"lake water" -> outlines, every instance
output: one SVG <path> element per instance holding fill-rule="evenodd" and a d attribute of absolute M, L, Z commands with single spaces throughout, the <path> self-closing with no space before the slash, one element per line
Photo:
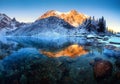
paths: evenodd
<path fill-rule="evenodd" d="M 114 66 L 115 58 L 106 56 L 103 52 L 105 44 L 103 43 L 94 43 L 96 42 L 91 40 L 93 39 L 87 39 L 83 37 L 67 37 L 62 36 L 64 37 L 16 37 L 2 37 L 1 41 L 0 42 L 0 59 L 1 57 L 0 64 L 0 84 L 49 84 L 62 84 L 60 83 L 67 84 L 81 84 L 79 83 L 88 84 L 98 84 L 99 82 L 95 79 L 93 71 L 93 67 L 92 63 L 96 60 L 101 60 L 101 59 L 110 61 Z M 117 70 L 113 67 L 113 71 Z"/>

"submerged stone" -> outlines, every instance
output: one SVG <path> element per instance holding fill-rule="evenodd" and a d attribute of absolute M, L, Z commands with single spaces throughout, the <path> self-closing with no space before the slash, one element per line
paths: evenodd
<path fill-rule="evenodd" d="M 101 60 L 101 61 L 96 62 L 93 68 L 94 74 L 95 79 L 100 80 L 110 76 L 112 73 L 112 71 L 113 67 L 111 62 L 105 60 Z"/>

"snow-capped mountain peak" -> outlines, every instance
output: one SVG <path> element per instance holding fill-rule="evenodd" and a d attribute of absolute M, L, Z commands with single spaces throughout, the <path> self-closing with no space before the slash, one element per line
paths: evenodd
<path fill-rule="evenodd" d="M 16 29 L 16 28 L 21 26 L 25 24 L 26 23 L 21 23 L 14 18 L 12 19 L 5 14 L 0 13 L 0 29 L 4 29 L 5 28 L 14 30 L 12 29 Z"/>
<path fill-rule="evenodd" d="M 0 21 L 4 19 L 8 20 L 9 22 L 11 19 L 11 18 L 4 14 L 0 13 Z"/>
<path fill-rule="evenodd" d="M 8 27 L 9 26 L 12 19 L 11 18 L 4 14 L 1 14 L 0 12 L 0 28 Z"/>
<path fill-rule="evenodd" d="M 0 13 L 0 35 L 4 35 L 3 36 L 7 34 L 7 33 L 16 29 L 19 27 L 26 25 L 25 23 L 21 23 L 19 22 L 14 18 L 12 19 L 5 14 Z"/>
<path fill-rule="evenodd" d="M 45 18 L 52 16 L 55 16 L 60 18 L 64 20 L 73 26 L 77 27 L 77 26 L 81 25 L 84 20 L 88 18 L 88 16 L 84 14 L 80 13 L 75 10 L 72 10 L 68 12 L 61 12 L 53 10 L 49 10 L 51 11 L 48 11 L 38 18 L 37 20 Z"/>

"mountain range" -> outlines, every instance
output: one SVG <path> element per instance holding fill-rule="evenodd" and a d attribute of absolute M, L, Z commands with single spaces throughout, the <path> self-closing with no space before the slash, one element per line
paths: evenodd
<path fill-rule="evenodd" d="M 103 17 L 97 20 L 93 17 L 91 19 L 91 17 L 84 14 L 80 13 L 75 10 L 71 10 L 71 11 L 66 13 L 62 12 L 54 11 L 56 10 L 50 10 L 52 11 L 48 11 L 36 19 L 37 20 L 31 23 L 21 23 L 14 18 L 12 19 L 6 15 L 4 14 L 0 14 L 0 31 L 5 30 L 5 32 L 7 35 L 22 36 L 20 35 L 27 36 L 25 35 L 30 36 L 31 36 L 48 35 L 46 36 L 53 35 L 73 35 L 81 33 L 105 33 L 106 31 L 106 22 Z"/>

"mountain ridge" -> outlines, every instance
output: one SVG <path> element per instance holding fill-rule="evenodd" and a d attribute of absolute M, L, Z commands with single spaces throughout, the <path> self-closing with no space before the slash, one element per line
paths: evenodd
<path fill-rule="evenodd" d="M 75 29 L 73 26 L 66 22 L 62 19 L 54 16 L 52 16 L 50 17 L 38 20 L 28 26 L 22 27 L 21 27 L 9 33 L 13 33 L 13 35 L 22 35 L 20 34 L 24 35 L 28 35 L 29 36 L 41 33 L 51 32 L 51 34 L 54 33 L 54 32 L 64 34 L 64 33 L 62 33 L 64 30 L 65 33 L 65 35 L 68 31 L 68 30 Z"/>

